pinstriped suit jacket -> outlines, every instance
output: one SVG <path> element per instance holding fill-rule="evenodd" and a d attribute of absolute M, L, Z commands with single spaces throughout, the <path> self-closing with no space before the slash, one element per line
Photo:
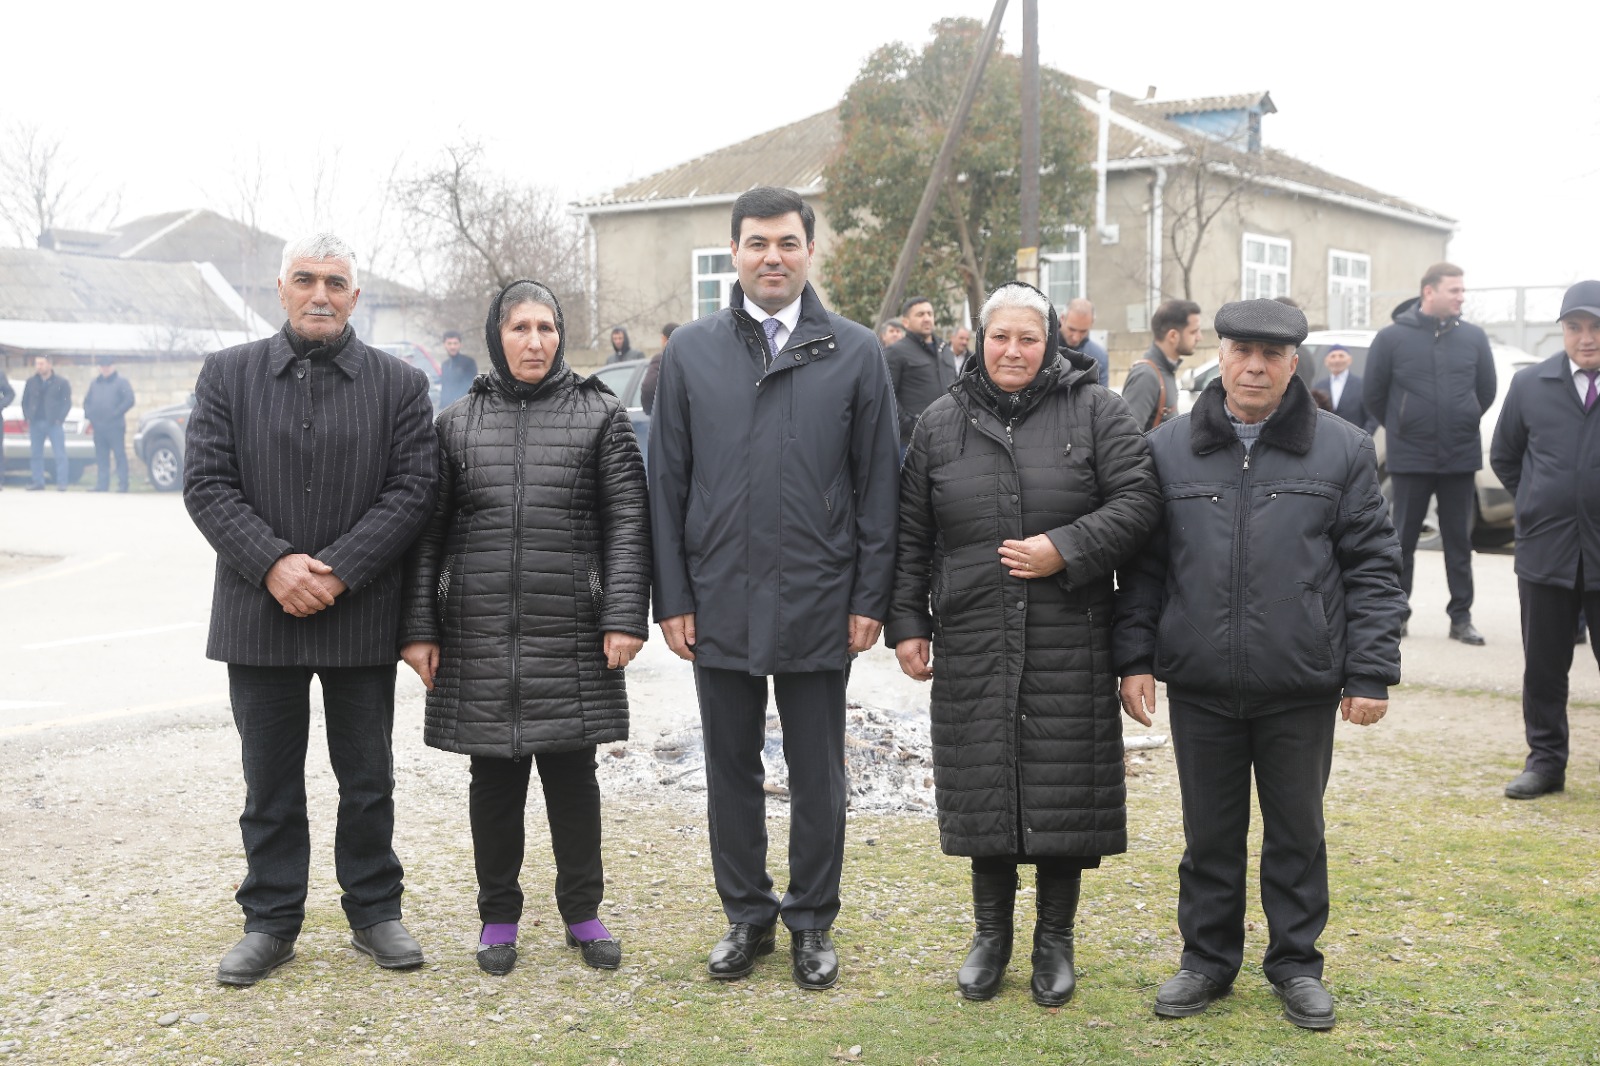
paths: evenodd
<path fill-rule="evenodd" d="M 283 330 L 269 338 L 214 353 L 206 359 L 196 385 L 196 404 L 187 423 L 184 498 L 193 520 L 218 553 L 207 655 L 216 660 L 256 666 L 368 666 L 396 662 L 402 558 L 431 513 L 436 479 L 436 447 L 427 381 L 421 372 L 353 337 L 331 362 L 319 365 L 297 358 Z M 280 556 L 304 551 L 328 565 L 349 588 L 333 606 L 303 620 L 288 615 L 264 586 L 265 575 Z"/>

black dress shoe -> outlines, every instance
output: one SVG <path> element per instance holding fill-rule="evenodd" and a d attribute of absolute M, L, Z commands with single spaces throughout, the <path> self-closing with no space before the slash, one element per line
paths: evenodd
<path fill-rule="evenodd" d="M 1335 1016 L 1331 996 L 1321 981 L 1314 977 L 1307 975 L 1294 977 L 1272 985 L 1275 994 L 1283 1001 L 1285 1017 L 1299 1027 L 1314 1030 L 1324 1030 L 1334 1028 Z"/>
<path fill-rule="evenodd" d="M 1161 985 L 1154 1004 L 1154 1013 L 1167 1017 L 1183 1017 L 1198 1014 L 1206 1010 L 1213 1001 L 1227 995 L 1231 990 L 1231 984 L 1221 984 L 1203 974 L 1187 969 L 1181 969 L 1176 975 Z"/>
<path fill-rule="evenodd" d="M 1534 771 L 1525 770 L 1506 786 L 1504 793 L 1507 798 L 1518 799 L 1532 799 L 1546 794 L 1564 791 L 1564 780 Z"/>
<path fill-rule="evenodd" d="M 742 978 L 753 970 L 757 957 L 770 954 L 775 950 L 774 926 L 745 923 L 733 923 L 727 932 L 714 946 L 708 959 L 707 971 L 712 978 L 723 980 Z"/>
<path fill-rule="evenodd" d="M 220 983 L 239 986 L 252 985 L 295 957 L 295 945 L 293 940 L 280 939 L 262 932 L 249 932 L 221 959 L 216 976 Z"/>
<path fill-rule="evenodd" d="M 803 990 L 823 990 L 833 987 L 837 982 L 839 974 L 838 958 L 827 929 L 815 930 L 792 930 L 791 950 L 792 974 L 797 985 Z"/>
<path fill-rule="evenodd" d="M 495 945 L 479 945 L 476 954 L 476 961 L 481 971 L 493 976 L 503 976 L 510 973 L 516 964 L 518 955 L 515 944 L 497 944 Z"/>
<path fill-rule="evenodd" d="M 361 930 L 353 930 L 351 945 L 359 951 L 370 956 L 382 967 L 388 969 L 409 969 L 422 965 L 424 960 L 421 946 L 406 930 L 399 920 L 389 920 Z"/>
<path fill-rule="evenodd" d="M 622 955 L 620 941 L 610 936 L 580 941 L 568 929 L 565 933 L 567 947 L 580 947 L 583 961 L 592 968 L 607 970 L 615 970 L 619 968 Z"/>
<path fill-rule="evenodd" d="M 1486 642 L 1484 638 L 1470 622 L 1452 623 L 1449 632 L 1449 638 L 1471 646 L 1483 646 Z"/>

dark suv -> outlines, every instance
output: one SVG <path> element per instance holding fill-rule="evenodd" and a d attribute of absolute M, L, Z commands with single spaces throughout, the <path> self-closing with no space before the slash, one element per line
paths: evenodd
<path fill-rule="evenodd" d="M 184 401 L 153 410 L 142 416 L 133 441 L 134 452 L 146 465 L 150 482 L 157 491 L 168 492 L 177 491 L 182 488 L 185 450 L 185 426 L 195 402 L 195 395 L 191 392 Z"/>

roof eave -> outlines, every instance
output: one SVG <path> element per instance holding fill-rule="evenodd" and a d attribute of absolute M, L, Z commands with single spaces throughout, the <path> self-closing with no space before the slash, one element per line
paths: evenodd
<path fill-rule="evenodd" d="M 697 206 L 714 206 L 733 203 L 744 191 L 736 192 L 624 201 L 598 202 L 575 202 L 570 205 L 570 214 L 586 217 L 598 214 L 615 214 L 644 211 L 665 210 Z M 791 190 L 802 196 L 815 196 L 823 193 L 823 186 L 820 182 Z"/>

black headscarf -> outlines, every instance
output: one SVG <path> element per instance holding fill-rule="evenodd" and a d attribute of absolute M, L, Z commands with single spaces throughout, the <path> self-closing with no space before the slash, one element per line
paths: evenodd
<path fill-rule="evenodd" d="M 1012 285 L 1038 294 L 1049 308 L 1045 334 L 1046 348 L 1038 371 L 1032 381 L 1016 392 L 1007 392 L 995 384 L 989 374 L 984 355 L 984 329 L 980 326 L 976 332 L 976 346 L 967 371 L 974 379 L 972 392 L 977 399 L 1008 422 L 1025 414 L 1054 387 L 1067 367 L 1059 354 L 1059 326 L 1057 313 L 1045 294 L 1024 282 L 1010 281 L 996 287 L 990 295 Z"/>
<path fill-rule="evenodd" d="M 564 317 L 558 301 L 547 285 L 532 279 L 518 279 L 505 287 L 491 302 L 486 319 L 485 334 L 486 346 L 494 371 L 494 386 L 519 399 L 529 399 L 571 372 L 564 360 L 565 337 Z M 512 374 L 502 345 L 500 320 L 503 301 L 510 290 L 523 283 L 537 284 L 549 294 L 559 338 L 557 352 L 544 378 L 537 384 L 529 384 L 518 379 Z"/>

